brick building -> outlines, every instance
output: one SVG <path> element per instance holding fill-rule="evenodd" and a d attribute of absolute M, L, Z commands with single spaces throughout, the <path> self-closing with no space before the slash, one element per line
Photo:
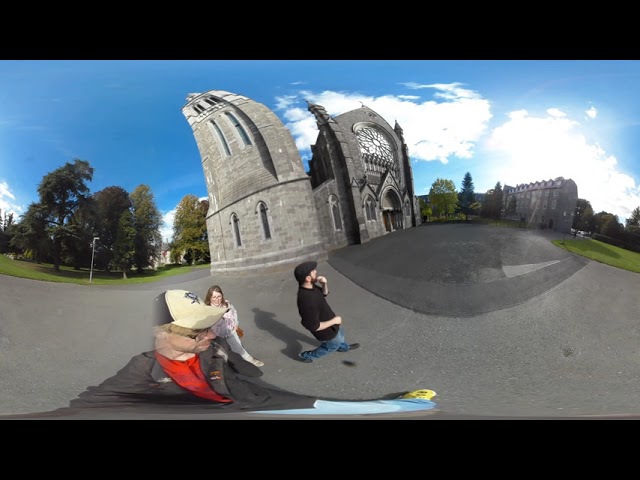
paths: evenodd
<path fill-rule="evenodd" d="M 524 222 L 528 225 L 568 233 L 570 232 L 571 227 L 578 197 L 577 186 L 573 180 L 558 177 L 545 181 L 538 181 L 527 184 L 520 184 L 514 187 L 505 185 L 503 189 L 503 218 Z"/>

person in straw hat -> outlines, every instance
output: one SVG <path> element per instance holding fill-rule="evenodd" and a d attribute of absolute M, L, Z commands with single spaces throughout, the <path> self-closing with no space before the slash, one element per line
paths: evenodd
<path fill-rule="evenodd" d="M 185 290 L 168 290 L 154 298 L 154 349 L 135 356 L 117 373 L 97 386 L 91 386 L 69 402 L 69 406 L 51 411 L 4 416 L 0 418 L 117 418 L 148 418 L 152 414 L 167 415 L 244 412 L 262 419 L 271 412 L 275 417 L 298 414 L 303 418 L 309 415 L 353 415 L 421 411 L 433 409 L 435 405 L 430 399 L 436 393 L 429 390 L 422 390 L 407 394 L 401 398 L 364 401 L 346 401 L 325 399 L 286 391 L 261 382 L 257 378 L 263 375 L 261 369 L 243 359 L 215 336 L 213 327 L 222 317 L 227 309 L 206 305 L 195 293 Z"/>

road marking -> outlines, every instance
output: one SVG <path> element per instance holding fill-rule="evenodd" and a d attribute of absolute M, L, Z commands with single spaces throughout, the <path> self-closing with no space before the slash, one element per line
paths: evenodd
<path fill-rule="evenodd" d="M 529 264 L 509 266 L 503 266 L 503 271 L 506 277 L 510 278 L 528 273 L 560 262 L 560 260 L 554 260 L 548 262 L 533 264 Z"/>

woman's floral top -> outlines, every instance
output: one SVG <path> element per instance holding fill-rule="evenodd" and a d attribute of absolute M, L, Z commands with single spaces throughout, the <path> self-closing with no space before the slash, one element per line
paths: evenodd
<path fill-rule="evenodd" d="M 229 302 L 227 302 L 229 309 L 222 317 L 218 322 L 211 327 L 212 331 L 218 336 L 222 337 L 226 337 L 235 331 L 238 325 L 237 312 L 234 306 Z"/>

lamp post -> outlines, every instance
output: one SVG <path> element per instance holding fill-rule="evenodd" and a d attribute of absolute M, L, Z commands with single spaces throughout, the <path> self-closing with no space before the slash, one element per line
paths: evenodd
<path fill-rule="evenodd" d="M 92 254 L 90 270 L 90 276 L 89 283 L 93 282 L 92 281 L 92 276 L 94 259 L 95 247 L 95 242 L 101 238 L 97 237 L 93 237 L 92 246 Z"/>
<path fill-rule="evenodd" d="M 571 223 L 569 227 L 569 232 L 571 232 L 573 221 L 574 212 L 564 210 L 563 215 L 566 219 L 566 217 L 570 217 L 571 219 Z M 564 221 L 563 230 L 563 234 L 562 245 L 566 244 L 565 243 L 566 230 L 566 220 Z"/>

